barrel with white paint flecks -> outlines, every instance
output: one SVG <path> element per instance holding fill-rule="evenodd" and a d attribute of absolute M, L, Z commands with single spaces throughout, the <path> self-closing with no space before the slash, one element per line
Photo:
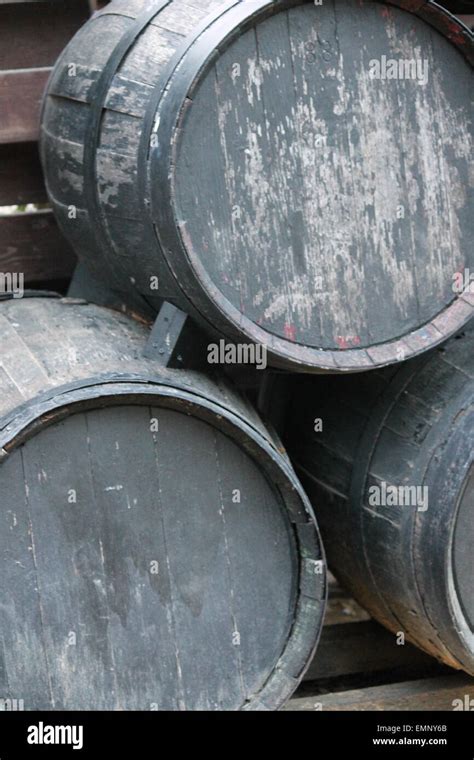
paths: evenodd
<path fill-rule="evenodd" d="M 148 332 L 143 326 L 109 310 L 76 301 L 32 298 L 0 304 L 0 698 L 22 700 L 26 710 L 72 709 L 89 710 L 258 710 L 279 708 L 296 687 L 315 650 L 321 628 L 326 592 L 325 564 L 317 529 L 308 501 L 279 442 L 268 433 L 253 410 L 226 385 L 195 373 L 166 370 L 141 357 Z"/>
<path fill-rule="evenodd" d="M 473 33 L 434 2 L 342 0 L 319 4 L 294 0 L 238 2 L 231 0 L 116 0 L 87 23 L 62 54 L 49 83 L 43 112 L 42 155 L 49 193 L 62 229 L 92 270 L 121 292 L 134 288 L 152 304 L 165 297 L 195 317 L 207 329 L 233 341 L 264 343 L 271 365 L 306 371 L 356 371 L 401 361 L 435 345 L 461 327 L 474 312 L 474 295 L 453 280 L 455 274 L 474 270 L 474 213 L 469 170 L 472 134 L 471 101 Z"/>

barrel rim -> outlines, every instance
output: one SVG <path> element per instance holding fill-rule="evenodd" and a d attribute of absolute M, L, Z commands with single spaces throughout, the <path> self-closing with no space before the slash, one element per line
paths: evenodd
<path fill-rule="evenodd" d="M 474 459 L 471 463 L 463 483 L 459 496 L 458 503 L 456 507 L 453 528 L 453 545 L 460 513 L 468 499 L 472 497 L 471 491 L 474 491 Z M 457 570 L 455 566 L 454 557 L 454 548 L 451 553 L 452 554 L 451 563 L 451 569 L 453 584 L 462 614 L 463 618 L 467 622 L 470 632 L 474 635 L 474 621 L 467 610 L 462 598 L 461 593 Z"/>
<path fill-rule="evenodd" d="M 318 527 L 310 502 L 288 460 L 248 421 L 211 399 L 182 387 L 176 387 L 144 375 L 135 377 L 109 374 L 108 378 L 100 377 L 59 387 L 39 399 L 31 399 L 28 410 L 23 409 L 11 418 L 7 428 L 0 433 L 0 466 L 10 454 L 41 430 L 81 410 L 104 407 L 106 398 L 112 405 L 149 404 L 152 398 L 168 401 L 166 405 L 184 413 L 193 412 L 195 416 L 211 424 L 218 418 L 220 431 L 232 438 L 255 463 L 257 449 L 259 453 L 258 465 L 271 486 L 277 491 L 294 536 L 297 549 L 297 583 L 293 622 L 285 645 L 276 664 L 260 690 L 241 706 L 241 710 L 273 710 L 282 707 L 296 688 L 316 651 L 319 641 L 327 596 L 327 576 L 325 555 Z M 320 569 L 320 579 L 315 580 L 317 562 Z"/>
<path fill-rule="evenodd" d="M 347 372 L 380 367 L 414 357 L 448 338 L 474 316 L 474 298 L 468 288 L 423 326 L 402 337 L 365 348 L 321 349 L 305 346 L 277 336 L 263 329 L 233 306 L 209 277 L 175 212 L 175 165 L 188 104 L 193 91 L 218 56 L 247 25 L 287 8 L 302 4 L 302 0 L 255 0 L 251 11 L 245 8 L 246 3 L 235 3 L 226 11 L 219 10 L 210 24 L 203 31 L 199 28 L 185 50 L 181 49 L 171 63 L 166 85 L 158 84 L 159 98 L 143 139 L 141 160 L 148 160 L 147 172 L 155 179 L 150 183 L 151 203 L 148 211 L 154 227 L 154 232 L 169 268 L 179 282 L 179 288 L 186 299 L 193 293 L 193 308 L 206 323 L 219 327 L 224 334 L 229 333 L 229 326 L 252 341 L 265 345 L 274 365 L 284 368 Z M 432 0 L 373 0 L 384 5 L 392 5 L 420 17 L 443 34 L 467 59 L 469 63 L 474 64 L 474 35 L 462 22 Z M 153 132 L 157 138 L 158 147 L 150 147 Z M 180 251 L 178 256 L 173 256 L 172 251 Z M 174 87 L 168 86 L 174 77 Z"/>
<path fill-rule="evenodd" d="M 465 613 L 454 577 L 454 539 L 457 521 L 465 486 L 474 465 L 471 451 L 466 450 L 465 460 L 461 463 L 456 459 L 456 467 L 452 467 L 453 461 L 451 453 L 453 436 L 460 437 L 467 423 L 467 417 L 458 430 L 449 426 L 450 434 L 444 444 L 438 460 L 433 453 L 424 475 L 424 482 L 431 485 L 437 490 L 440 513 L 444 518 L 444 526 L 448 533 L 444 552 L 431 552 L 430 557 L 432 565 L 429 575 L 425 566 L 418 567 L 416 575 L 417 585 L 422 574 L 429 577 L 436 586 L 436 593 L 431 594 L 429 606 L 424 605 L 425 613 L 432 627 L 436 630 L 443 628 L 441 639 L 445 648 L 457 662 L 457 667 L 462 667 L 468 672 L 474 675 L 474 630 L 468 617 Z M 461 394 L 457 394 L 446 407 L 438 423 L 445 426 L 457 417 L 463 408 L 468 408 L 471 419 L 474 413 L 474 403 L 472 388 L 468 385 Z M 420 519 L 414 521 L 413 544 L 420 546 L 426 542 L 433 547 L 432 539 L 437 530 L 435 525 Z M 433 620 L 430 608 L 436 605 L 442 598 L 446 600 L 446 609 L 451 617 L 448 621 L 437 616 Z M 446 495 L 450 489 L 458 493 L 454 507 Z M 423 598 L 419 588 L 418 594 Z"/>

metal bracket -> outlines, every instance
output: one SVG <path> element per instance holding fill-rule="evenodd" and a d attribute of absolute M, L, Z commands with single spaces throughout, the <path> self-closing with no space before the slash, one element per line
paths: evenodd
<path fill-rule="evenodd" d="M 145 358 L 152 359 L 161 365 L 167 367 L 193 369 L 204 369 L 206 362 L 206 338 L 202 332 L 188 315 L 180 309 L 169 302 L 165 301 L 162 305 L 154 324 L 148 341 L 143 354 Z"/>

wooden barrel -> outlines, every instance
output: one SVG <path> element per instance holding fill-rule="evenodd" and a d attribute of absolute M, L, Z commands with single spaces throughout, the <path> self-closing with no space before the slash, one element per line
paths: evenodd
<path fill-rule="evenodd" d="M 27 299 L 0 303 L 0 564 L 1 698 L 23 700 L 25 709 L 258 710 L 278 708 L 294 690 L 313 654 L 321 627 L 326 590 L 325 563 L 310 505 L 282 449 L 243 400 L 224 385 L 196 374 L 162 369 L 141 357 L 147 329 L 120 314 L 72 300 Z"/>
<path fill-rule="evenodd" d="M 162 296 L 197 318 L 206 329 L 231 341 L 264 344 L 268 350 L 268 361 L 276 367 L 312 371 L 354 371 L 398 362 L 435 345 L 461 327 L 474 312 L 474 297 L 463 283 L 453 288 L 454 273 L 474 270 L 474 218 L 469 178 L 473 37 L 467 28 L 433 2 L 341 0 L 321 4 L 299 0 L 171 0 L 115 0 L 85 25 L 63 53 L 50 80 L 43 112 L 42 155 L 49 193 L 62 228 L 88 266 L 122 292 L 134 288 L 152 305 Z"/>
<path fill-rule="evenodd" d="M 351 378 L 317 378 L 297 380 L 292 389 L 294 396 L 288 442 L 296 468 L 313 503 L 327 551 L 329 566 L 367 609 L 382 623 L 448 664 L 474 673 L 474 325 L 444 346 L 395 370 L 391 368 Z"/>

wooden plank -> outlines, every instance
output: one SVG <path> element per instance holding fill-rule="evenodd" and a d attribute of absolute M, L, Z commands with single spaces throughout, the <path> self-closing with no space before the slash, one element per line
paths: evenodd
<path fill-rule="evenodd" d="M 169 548 L 163 528 L 159 499 L 160 485 L 156 467 L 155 441 L 149 432 L 151 418 L 155 416 L 148 407 L 125 407 L 121 409 L 114 408 L 88 413 L 88 435 L 90 439 L 90 463 L 94 487 L 97 534 L 100 538 L 104 560 L 109 613 L 111 620 L 107 633 L 116 663 L 115 679 L 118 702 L 128 709 L 149 709 L 154 702 L 160 709 L 179 710 L 180 676 L 172 609 L 170 603 L 170 581 L 167 554 Z M 160 559 L 158 575 L 150 580 L 150 561 Z M 122 616 L 122 624 L 113 623 L 114 612 Z M 110 697 L 104 693 L 102 703 L 110 702 Z"/>
<path fill-rule="evenodd" d="M 39 136 L 39 120 L 42 96 L 52 68 L 45 68 L 4 71 L 0 73 L 0 112 L 2 116 L 0 124 L 0 143 L 10 143 L 36 141 Z"/>
<path fill-rule="evenodd" d="M 24 272 L 25 284 L 67 279 L 71 276 L 75 265 L 76 259 L 69 246 L 64 239 L 57 225 L 52 212 L 50 210 L 31 214 L 17 214 L 10 216 L 0 217 L 0 272 Z"/>
<path fill-rule="evenodd" d="M 305 682 L 350 675 L 377 672 L 402 668 L 406 669 L 406 675 L 415 668 L 424 670 L 431 676 L 443 666 L 434 659 L 409 643 L 402 646 L 397 645 L 395 636 L 376 622 L 371 620 L 370 616 L 337 581 L 330 573 L 328 583 L 329 596 L 321 639 L 314 659 L 305 675 Z"/>
<path fill-rule="evenodd" d="M 459 15 L 460 20 L 467 26 L 472 29 L 474 29 L 474 14 L 468 14 L 466 15 Z M 473 5 L 473 10 L 474 8 L 474 3 Z"/>
<path fill-rule="evenodd" d="M 1 642 L 0 647 L 2 663 L 0 670 L 0 689 L 3 698 L 24 699 L 25 709 L 29 710 L 31 705 L 42 704 L 49 691 L 48 666 L 43 645 L 40 602 L 31 534 L 31 526 L 26 493 L 22 457 L 9 457 L 2 465 L 2 473 L 9 485 L 8 494 L 3 490 L 4 501 L 0 516 L 0 555 L 2 559 L 2 578 L 13 591 L 0 607 Z M 28 662 L 32 678 L 28 695 L 24 691 L 25 651 L 29 643 L 33 645 L 35 654 Z M 18 607 L 23 611 L 22 621 L 18 617 Z M 2 384 L 7 378 L 2 371 Z M 6 348 L 2 339 L 2 354 Z M 3 386 L 2 395 L 7 389 Z"/>
<path fill-rule="evenodd" d="M 180 418 L 157 409 L 160 431 L 157 437 L 157 460 L 164 529 L 169 549 L 169 569 L 182 677 L 183 707 L 188 710 L 203 709 L 218 709 L 213 696 L 217 684 L 224 674 L 235 695 L 247 685 L 243 677 L 240 646 L 232 646 L 233 631 L 244 637 L 240 627 L 244 621 L 237 618 L 239 609 L 235 607 L 236 597 L 241 592 L 239 582 L 234 579 L 227 540 L 226 521 L 226 505 L 222 497 L 223 489 L 241 488 L 245 508 L 246 494 L 234 471 L 233 485 L 224 481 L 219 471 L 214 432 L 210 428 L 205 432 L 193 418 Z M 175 478 L 176 465 L 182 473 L 193 466 L 195 479 L 193 484 L 192 509 L 184 520 L 180 513 L 180 505 L 189 499 L 189 487 L 183 478 Z M 219 709 L 235 709 L 235 705 L 226 693 L 222 693 Z M 174 449 L 165 443 L 174 437 L 180 440 L 178 461 Z M 215 651 L 215 661 L 201 657 L 210 647 Z M 199 578 L 208 578 L 205 584 L 207 601 L 205 602 Z M 276 619 L 275 624 L 281 630 L 282 621 Z M 191 565 L 186 557 L 196 558 Z M 222 601 L 230 598 L 230 607 Z"/>
<path fill-rule="evenodd" d="M 87 710 L 91 691 L 99 708 L 103 707 L 103 692 L 109 696 L 117 688 L 113 647 L 109 632 L 112 614 L 108 604 L 107 580 L 101 556 L 101 534 L 97 526 L 101 519 L 101 512 L 96 502 L 91 473 L 87 422 L 84 415 L 75 415 L 64 424 L 52 426 L 41 436 L 35 436 L 21 452 L 30 531 L 36 574 L 37 597 L 41 612 L 42 647 L 37 650 L 46 659 L 49 687 L 33 705 L 41 709 L 67 708 L 70 703 Z M 35 652 L 26 644 L 22 653 L 23 669 L 16 677 L 17 690 L 29 685 L 24 673 L 29 673 L 35 660 Z M 59 468 L 57 462 L 66 446 L 75 465 L 72 471 L 66 466 Z M 71 508 L 66 499 L 72 488 L 79 501 Z M 82 585 L 77 582 L 86 566 L 90 580 Z M 67 591 L 60 593 L 61 581 L 67 586 Z M 10 494 L 6 488 L 6 499 L 9 504 Z M 18 648 L 12 652 L 19 656 Z"/>
<path fill-rule="evenodd" d="M 432 711 L 453 710 L 456 701 L 474 698 L 474 679 L 466 675 L 457 673 L 452 675 L 373 687 L 311 697 L 298 698 L 291 700 L 285 709 L 291 711 L 360 711 L 373 710 L 418 711 Z"/>
<path fill-rule="evenodd" d="M 403 668 L 409 670 L 414 668 L 427 669 L 432 673 L 442 667 L 435 659 L 408 643 L 402 646 L 397 645 L 395 636 L 374 621 L 368 621 L 349 623 L 342 625 L 326 625 L 323 629 L 319 646 L 314 659 L 305 676 L 305 681 L 313 681 L 325 678 L 333 678 L 345 675 L 379 672 Z"/>
<path fill-rule="evenodd" d="M 473 0 L 440 0 L 439 4 L 448 10 L 455 15 L 459 16 L 461 14 L 467 14 L 471 13 L 474 7 L 474 3 Z"/>
<path fill-rule="evenodd" d="M 351 623 L 356 623 L 370 620 L 370 615 L 352 598 L 348 594 L 344 592 L 337 596 L 333 595 L 330 589 L 330 594 L 326 611 L 325 620 L 325 626 L 332 626 Z"/>
<path fill-rule="evenodd" d="M 19 205 L 30 203 L 43 203 L 47 201 L 47 196 L 36 142 L 23 144 L 0 145 L 0 206 Z"/>
<path fill-rule="evenodd" d="M 22 4 L 8 4 L 0 6 L 0 69 L 22 69 L 52 66 L 67 43 L 90 15 L 88 0 L 64 0 L 60 3 L 49 0 L 49 2 Z"/>
<path fill-rule="evenodd" d="M 280 654 L 282 638 L 289 636 L 293 620 L 293 608 L 288 603 L 294 592 L 292 588 L 293 578 L 290 558 L 296 547 L 283 511 L 275 510 L 274 497 L 268 482 L 262 479 L 257 467 L 242 450 L 238 450 L 229 438 L 215 434 L 214 439 L 222 514 L 228 555 L 230 580 L 232 585 L 233 609 L 235 628 L 240 635 L 239 657 L 242 682 L 247 700 L 261 689 L 263 676 L 268 669 L 268 662 L 277 662 Z M 241 592 L 246 588 L 252 588 L 252 614 L 248 613 L 246 595 Z M 241 500 L 236 511 L 232 492 L 236 487 L 241 490 Z M 249 562 L 248 556 L 259 556 L 258 570 L 253 562 Z M 260 515 L 259 530 L 254 529 L 256 512 Z M 282 557 L 282 547 L 289 547 L 288 556 Z M 269 629 L 264 623 L 272 619 L 274 623 Z M 275 584 L 275 568 L 277 568 L 279 583 Z M 259 584 L 255 583 L 255 572 L 258 572 Z M 246 546 L 246 553 L 242 553 L 242 546 Z"/>

